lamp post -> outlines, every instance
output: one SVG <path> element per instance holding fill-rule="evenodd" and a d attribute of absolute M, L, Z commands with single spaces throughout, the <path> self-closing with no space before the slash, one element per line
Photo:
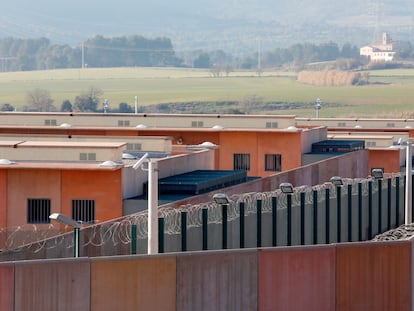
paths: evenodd
<path fill-rule="evenodd" d="M 283 193 L 287 195 L 287 245 L 290 246 L 292 245 L 292 194 L 294 191 L 292 184 L 285 182 L 286 183 L 281 183 L 279 187 L 282 192 Z"/>
<path fill-rule="evenodd" d="M 49 216 L 49 219 L 54 220 L 60 223 L 74 228 L 74 257 L 77 258 L 80 256 L 80 225 L 78 222 L 71 218 L 63 214 L 59 213 L 54 213 Z"/>
<path fill-rule="evenodd" d="M 320 98 L 317 98 L 315 102 L 315 106 L 316 118 L 319 118 L 319 111 L 321 108 L 321 102 Z"/>
<path fill-rule="evenodd" d="M 213 195 L 213 200 L 222 207 L 222 249 L 227 249 L 227 230 L 228 214 L 228 210 L 229 198 L 224 194 L 220 193 Z"/>
<path fill-rule="evenodd" d="M 143 170 L 148 171 L 148 235 L 147 254 L 158 254 L 158 163 L 148 158 L 148 153 L 146 153 L 132 166 L 136 171 L 139 167 Z M 142 166 L 145 161 L 148 163 L 148 168 L 144 169 Z"/>

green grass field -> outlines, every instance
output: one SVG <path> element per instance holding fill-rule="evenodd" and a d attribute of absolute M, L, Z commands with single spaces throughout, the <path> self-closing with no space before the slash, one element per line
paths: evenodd
<path fill-rule="evenodd" d="M 209 70 L 158 68 L 123 68 L 89 69 L 77 69 L 23 72 L 10 72 L 0 73 L 0 104 L 9 103 L 18 109 L 26 105 L 26 93 L 36 88 L 46 89 L 50 92 L 56 107 L 60 108 L 62 101 L 67 99 L 73 102 L 75 97 L 91 87 L 101 88 L 104 93 L 101 99 L 108 99 L 112 107 L 117 107 L 121 101 L 133 105 L 135 96 L 139 97 L 139 106 L 161 103 L 203 101 L 239 101 L 249 95 L 257 95 L 268 101 L 279 101 L 293 103 L 302 103 L 301 109 L 294 109 L 271 111 L 263 111 L 263 113 L 284 114 L 313 117 L 315 114 L 313 102 L 319 97 L 323 103 L 322 108 L 319 113 L 319 117 L 401 117 L 414 116 L 414 70 L 387 70 L 370 72 L 370 85 L 341 87 L 325 87 L 305 85 L 298 83 L 294 72 L 276 72 L 264 71 L 260 78 L 255 72 L 244 71 L 230 73 L 228 77 L 213 78 Z"/>

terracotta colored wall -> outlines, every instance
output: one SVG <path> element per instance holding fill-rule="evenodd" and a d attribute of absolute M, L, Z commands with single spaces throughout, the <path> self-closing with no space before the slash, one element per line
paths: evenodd
<path fill-rule="evenodd" d="M 297 247 L 273 249 L 264 249 L 259 251 L 259 258 L 258 262 L 259 272 L 259 290 L 258 288 L 259 301 L 258 310 L 264 311 L 279 310 L 300 311 L 307 310 L 328 311 L 335 310 L 335 248 L 332 246 L 320 246 L 316 247 Z"/>
<path fill-rule="evenodd" d="M 176 260 L 174 256 L 165 256 L 161 257 L 133 257 L 96 259 L 92 260 L 91 275 L 91 310 L 109 311 L 118 310 L 161 310 L 165 311 L 172 310 L 176 310 Z"/>
<path fill-rule="evenodd" d="M 407 311 L 412 310 L 413 241 L 399 241 L 350 243 L 300 247 L 289 247 L 184 253 L 153 256 L 126 256 L 53 260 L 22 261 L 10 263 L 0 263 L 0 310 L 38 311 L 51 310 L 210 310 L 251 310 L 362 311 Z"/>
<path fill-rule="evenodd" d="M 400 154 L 401 150 L 398 148 L 394 149 L 386 149 L 388 150 L 380 149 L 369 149 L 369 169 L 376 168 L 384 168 L 384 172 L 392 173 L 391 172 L 397 173 L 401 171 Z M 405 150 L 402 151 L 405 152 Z"/>
<path fill-rule="evenodd" d="M 412 269 L 411 248 L 411 243 L 408 241 L 401 241 L 391 243 L 371 242 L 348 244 L 341 244 L 337 245 L 337 270 L 336 274 L 337 280 L 337 311 L 391 311 L 389 310 L 407 311 L 411 310 L 411 273 Z"/>
<path fill-rule="evenodd" d="M 72 215 L 71 206 L 71 199 L 95 199 L 96 221 L 101 222 L 111 219 L 117 218 L 122 216 L 122 170 L 108 171 L 102 171 L 84 170 L 80 171 L 62 170 L 62 188 L 61 186 L 62 195 L 61 212 L 67 215 Z"/>
<path fill-rule="evenodd" d="M 81 260 L 61 260 L 45 261 L 41 262 L 37 261 L 19 262 L 15 264 L 15 310 L 24 311 L 42 311 L 49 310 L 70 311 L 74 310 L 81 311 L 90 311 L 90 266 L 88 260 Z"/>
<path fill-rule="evenodd" d="M 13 311 L 14 309 L 14 264 L 1 264 L 0 267 L 0 310 L 5 311 Z"/>
<path fill-rule="evenodd" d="M 220 169 L 233 170 L 233 154 L 238 153 L 250 153 L 250 162 L 251 168 L 248 174 L 251 176 L 268 176 L 278 172 L 265 172 L 265 154 L 282 154 L 282 170 L 284 171 L 301 166 L 301 139 L 300 132 L 239 132 L 235 131 L 229 132 L 224 131 L 220 133 L 219 150 L 220 155 L 218 160 Z"/>
<path fill-rule="evenodd" d="M 218 252 L 183 254 L 177 255 L 177 310 L 183 311 L 204 310 L 233 310 L 244 311 L 257 310 L 257 281 L 258 273 L 257 250 L 251 250 L 247 251 L 238 251 Z"/>
<path fill-rule="evenodd" d="M 8 200 L 7 204 L 8 208 L 8 216 L 7 227 L 13 231 L 13 227 L 27 224 L 27 198 L 46 198 L 51 199 L 51 211 L 56 212 L 60 209 L 61 199 L 61 179 L 60 172 L 55 170 L 34 170 L 24 169 L 20 170 L 14 169 L 8 169 Z M 44 225 L 46 230 L 48 225 Z M 43 228 L 40 224 L 39 229 Z"/>

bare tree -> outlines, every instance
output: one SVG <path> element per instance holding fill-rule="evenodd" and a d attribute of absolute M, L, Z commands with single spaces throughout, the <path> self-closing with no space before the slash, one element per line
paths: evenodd
<path fill-rule="evenodd" d="M 94 87 L 90 87 L 89 89 L 80 95 L 75 98 L 74 107 L 76 110 L 84 112 L 93 112 L 97 111 L 98 104 L 100 100 L 100 96 L 104 93 L 101 89 Z"/>
<path fill-rule="evenodd" d="M 255 94 L 245 95 L 241 100 L 240 103 L 241 108 L 245 111 L 246 115 L 247 114 L 251 113 L 256 107 L 257 106 L 263 104 L 264 98 Z"/>
<path fill-rule="evenodd" d="M 53 100 L 50 95 L 49 91 L 44 89 L 37 88 L 27 92 L 26 96 L 26 100 L 28 107 L 32 110 L 41 112 L 56 111 L 56 107 L 53 104 Z"/>

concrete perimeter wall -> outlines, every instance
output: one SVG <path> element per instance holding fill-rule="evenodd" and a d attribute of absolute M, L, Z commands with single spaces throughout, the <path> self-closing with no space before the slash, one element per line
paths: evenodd
<path fill-rule="evenodd" d="M 227 311 L 232 310 L 347 311 L 359 310 L 364 311 L 412 310 L 412 258 L 413 242 L 409 240 L 398 241 L 350 243 L 313 246 L 269 248 L 221 251 L 194 252 L 148 256 L 141 255 L 91 258 L 21 261 L 0 263 L 0 307 L 1 311 L 90 310 L 170 310 L 189 311 L 198 310 Z"/>

